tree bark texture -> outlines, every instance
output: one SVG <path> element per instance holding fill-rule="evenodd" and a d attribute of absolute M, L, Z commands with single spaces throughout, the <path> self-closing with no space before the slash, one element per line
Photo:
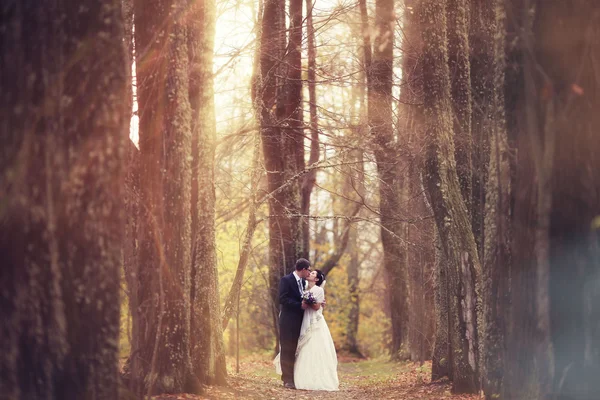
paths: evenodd
<path fill-rule="evenodd" d="M 448 32 L 448 61 L 451 80 L 451 91 L 453 111 L 453 120 L 456 164 L 457 172 L 462 194 L 469 213 L 472 214 L 472 155 L 473 143 L 471 129 L 472 115 L 471 70 L 469 53 L 470 45 L 468 32 L 471 0 L 448 0 L 446 5 Z"/>
<path fill-rule="evenodd" d="M 508 307 L 511 260 L 510 242 L 511 238 L 510 182 L 511 176 L 509 160 L 510 154 L 505 115 L 504 88 L 505 64 L 505 10 L 502 0 L 491 2 L 474 2 L 474 14 L 472 18 L 477 18 L 478 45 L 491 50 L 482 56 L 485 61 L 478 75 L 476 88 L 478 109 L 476 116 L 481 138 L 486 134 L 490 138 L 484 140 L 489 143 L 489 163 L 485 181 L 486 187 L 484 235 L 482 257 L 483 263 L 482 312 L 483 318 L 479 321 L 480 341 L 480 369 L 482 388 L 487 399 L 496 399 L 501 396 L 504 370 L 504 358 L 506 323 L 506 311 Z"/>
<path fill-rule="evenodd" d="M 191 107 L 192 157 L 191 199 L 192 236 L 191 290 L 190 294 L 191 308 L 191 359 L 194 376 L 203 384 L 224 384 L 227 374 L 225 360 L 218 280 L 215 227 L 215 162 L 216 128 L 214 98 L 213 62 L 216 15 L 216 6 L 213 0 L 193 1 L 188 22 L 188 52 L 190 69 L 189 80 L 189 98 Z"/>
<path fill-rule="evenodd" d="M 135 20 L 137 94 L 140 113 L 141 195 L 144 208 L 139 263 L 137 305 L 140 322 L 137 340 L 138 353 L 131 356 L 139 367 L 133 379 L 143 384 L 143 392 L 162 393 L 175 393 L 192 390 L 189 383 L 192 376 L 190 357 L 191 223 L 191 109 L 188 91 L 189 66 L 186 23 L 183 12 L 186 5 L 183 0 L 149 2 L 140 0 L 134 2 Z"/>
<path fill-rule="evenodd" d="M 295 262 L 302 253 L 301 242 L 302 237 L 298 217 L 291 217 L 291 214 L 298 215 L 301 197 L 299 179 L 293 178 L 299 170 L 297 150 L 294 146 L 297 142 L 289 133 L 289 121 L 286 121 L 286 91 L 288 80 L 287 64 L 284 62 L 286 38 L 285 33 L 285 2 L 281 0 L 267 0 L 264 4 L 260 45 L 260 127 L 267 178 L 268 193 L 272 193 L 269 198 L 269 256 L 270 260 L 269 287 L 272 304 L 273 325 L 276 332 L 278 324 L 278 287 L 280 278 L 294 269 Z"/>
<path fill-rule="evenodd" d="M 445 376 L 452 379 L 452 353 L 450 345 L 449 307 L 448 286 L 448 266 L 443 253 L 443 246 L 440 241 L 439 234 L 436 233 L 435 242 L 435 255 L 436 255 L 434 271 L 435 297 L 435 340 L 432 358 L 432 380 L 442 379 Z"/>
<path fill-rule="evenodd" d="M 403 222 L 405 255 L 409 293 L 409 308 L 408 349 L 412 360 L 421 362 L 431 357 L 435 326 L 434 302 L 431 294 L 434 290 L 432 275 L 434 266 L 433 231 L 433 221 L 425 217 L 431 212 L 427 206 L 422 187 L 420 169 L 421 158 L 420 151 L 423 145 L 423 90 L 421 57 L 422 53 L 421 33 L 418 16 L 415 12 L 420 0 L 404 1 L 401 53 L 403 70 L 400 96 L 398 102 L 398 118 L 397 131 L 398 141 L 401 145 L 399 152 L 402 162 L 403 181 L 400 192 L 402 196 L 400 200 L 403 215 L 410 216 L 413 221 Z"/>
<path fill-rule="evenodd" d="M 286 114 L 282 126 L 283 139 L 285 144 L 286 172 L 286 180 L 297 174 L 305 169 L 304 148 L 303 91 L 302 68 L 302 50 L 303 0 L 289 0 L 289 39 L 286 54 L 287 76 L 286 83 Z M 295 257 L 308 258 L 308 238 L 308 218 L 292 216 L 293 238 L 295 245 Z M 295 215 L 301 214 L 310 201 L 310 192 L 303 190 L 304 179 L 300 179 L 289 187 L 288 194 L 288 209 Z"/>
<path fill-rule="evenodd" d="M 472 178 L 474 173 L 473 168 L 472 153 L 474 148 L 471 127 L 473 120 L 472 116 L 473 100 L 471 85 L 469 26 L 470 22 L 471 0 L 448 0 L 446 7 L 448 18 L 447 22 L 448 30 L 448 60 L 450 75 L 452 105 L 453 103 L 454 153 L 456 161 L 456 169 L 464 202 L 471 221 L 477 219 L 477 229 L 472 230 L 477 244 L 481 241 L 480 237 L 483 233 L 481 229 L 483 208 L 474 211 L 476 207 L 482 207 L 482 203 L 472 198 L 473 189 Z M 463 312 L 469 333 L 469 348 L 475 361 L 474 368 L 478 377 L 479 362 L 478 331 L 475 304 L 476 298 L 475 289 L 477 276 L 470 271 L 466 270 L 460 273 L 460 281 L 465 293 L 465 299 L 472 299 L 471 304 L 467 303 Z M 475 103 L 475 109 L 481 104 Z M 481 255 L 480 246 L 477 253 Z M 478 152 L 480 146 L 475 146 Z"/>
<path fill-rule="evenodd" d="M 493 129 L 493 118 L 491 105 L 494 91 L 495 62 L 493 40 L 494 33 L 493 29 L 494 23 L 491 16 L 494 7 L 493 2 L 478 0 L 471 0 L 471 10 L 469 32 L 469 36 L 471 43 L 471 81 L 473 106 L 472 127 L 472 185 L 471 210 L 473 231 L 478 248 L 480 259 L 484 259 L 484 231 L 486 187 L 490 149 L 490 133 Z"/>
<path fill-rule="evenodd" d="M 467 277 L 477 283 L 481 273 L 481 268 L 466 206 L 461 193 L 454 155 L 454 149 L 451 106 L 449 102 L 450 97 L 450 83 L 446 40 L 447 36 L 445 9 L 446 1 L 423 0 L 420 9 L 420 19 L 422 24 L 424 45 L 423 74 L 425 115 L 429 125 L 427 129 L 429 141 L 426 158 L 424 175 L 425 185 L 428 192 L 438 230 L 444 247 L 444 251 L 449 267 L 448 271 L 449 293 L 451 310 L 449 314 L 452 352 L 453 391 L 458 393 L 478 391 L 475 353 L 476 343 L 472 340 L 475 336 L 476 302 L 479 283 L 474 294 L 460 277 Z"/>
<path fill-rule="evenodd" d="M 393 28 L 395 21 L 394 3 L 390 0 L 376 0 L 375 23 L 377 34 L 375 38 L 371 64 L 367 64 L 368 84 L 368 116 L 379 179 L 381 234 L 384 251 L 384 264 L 388 279 L 392 328 L 391 356 L 394 360 L 403 357 L 401 351 L 406 332 L 408 319 L 405 250 L 402 245 L 403 226 L 398 215 L 399 206 L 400 172 L 393 134 L 392 117 L 393 51 Z M 371 59 L 370 55 L 365 60 Z"/>
<path fill-rule="evenodd" d="M 113 399 L 118 397 L 119 282 L 122 262 L 122 244 L 124 229 L 124 162 L 127 101 L 127 62 L 123 45 L 124 35 L 120 1 L 83 0 L 76 4 L 60 2 L 44 8 L 33 2 L 11 2 L 3 4 L 0 13 L 0 118 L 0 191 L 2 198 L 0 209 L 0 257 L 2 264 L 0 275 L 0 316 L 2 323 L 0 330 L 0 397 L 4 399 Z"/>
<path fill-rule="evenodd" d="M 308 164 L 309 166 L 318 162 L 320 157 L 320 149 L 318 125 L 317 100 L 316 93 L 316 38 L 313 17 L 314 0 L 306 0 L 307 18 L 306 16 L 307 34 L 308 60 L 308 68 L 307 75 L 308 79 L 309 105 L 310 131 L 310 154 Z M 316 182 L 317 169 L 313 169 L 306 175 L 302 181 L 301 192 L 301 214 L 307 217 L 310 213 L 310 200 L 313 188 Z M 303 252 L 304 258 L 308 258 L 310 251 L 309 219 L 304 217 L 301 221 Z M 302 145 L 299 139 L 297 144 Z M 301 110 L 301 104 L 297 107 Z"/>

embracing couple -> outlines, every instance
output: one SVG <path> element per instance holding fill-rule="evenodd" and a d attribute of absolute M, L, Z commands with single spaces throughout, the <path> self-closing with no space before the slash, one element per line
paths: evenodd
<path fill-rule="evenodd" d="M 281 373 L 284 386 L 291 389 L 318 390 L 336 391 L 339 387 L 337 372 L 337 355 L 331 335 L 323 315 L 325 276 L 318 270 L 312 271 L 308 260 L 302 258 L 297 260 L 294 272 L 283 277 L 279 285 L 279 301 L 281 306 L 279 322 L 281 351 L 274 361 L 278 373 Z"/>

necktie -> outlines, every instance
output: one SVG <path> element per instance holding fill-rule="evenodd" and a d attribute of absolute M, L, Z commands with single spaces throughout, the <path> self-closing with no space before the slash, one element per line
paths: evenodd
<path fill-rule="evenodd" d="M 301 279 L 300 279 L 297 281 L 301 296 L 303 294 L 303 290 L 302 283 Z"/>

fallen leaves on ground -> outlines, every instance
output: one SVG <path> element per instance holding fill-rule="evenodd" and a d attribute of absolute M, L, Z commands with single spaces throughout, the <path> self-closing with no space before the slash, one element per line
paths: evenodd
<path fill-rule="evenodd" d="M 283 388 L 280 378 L 274 371 L 272 363 L 268 356 L 253 355 L 240 360 L 240 371 L 236 374 L 235 361 L 229 360 L 228 365 L 230 373 L 227 386 L 205 386 L 203 395 L 180 394 L 176 395 L 164 395 L 153 397 L 154 400 L 241 399 L 277 400 L 282 399 L 388 399 L 404 400 L 408 399 L 467 400 L 479 399 L 478 395 L 452 395 L 451 384 L 446 380 L 430 382 L 431 362 L 420 365 L 416 363 L 394 363 L 385 359 L 363 360 L 344 357 L 339 358 L 338 372 L 340 381 L 340 390 L 336 392 L 293 390 Z"/>

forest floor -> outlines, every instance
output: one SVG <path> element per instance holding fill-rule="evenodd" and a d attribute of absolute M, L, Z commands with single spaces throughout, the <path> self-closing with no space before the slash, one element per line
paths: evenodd
<path fill-rule="evenodd" d="M 294 390 L 283 388 L 279 375 L 275 373 L 272 362 L 268 356 L 254 355 L 241 358 L 239 372 L 237 374 L 235 360 L 228 360 L 229 386 L 222 387 L 214 386 L 207 386 L 203 395 L 193 395 L 185 394 L 153 397 L 154 400 L 166 400 L 185 399 L 189 400 L 212 399 L 256 399 L 267 400 L 290 399 L 399 399 L 427 399 L 470 400 L 479 399 L 478 395 L 452 395 L 450 383 L 446 380 L 438 382 L 430 382 L 431 362 L 422 365 L 405 362 L 396 364 L 384 358 L 364 360 L 339 356 L 338 372 L 340 383 L 340 391 L 336 392 Z"/>

